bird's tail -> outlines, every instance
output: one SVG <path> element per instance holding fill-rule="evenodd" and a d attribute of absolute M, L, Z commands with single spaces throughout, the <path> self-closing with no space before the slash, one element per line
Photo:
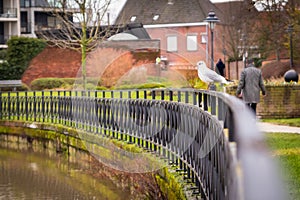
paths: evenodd
<path fill-rule="evenodd" d="M 225 78 L 225 79 L 227 83 L 228 84 L 233 83 L 235 82 L 229 79 Z"/>

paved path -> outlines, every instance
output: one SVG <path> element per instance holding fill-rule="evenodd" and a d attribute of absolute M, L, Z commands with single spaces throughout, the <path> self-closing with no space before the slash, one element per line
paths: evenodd
<path fill-rule="evenodd" d="M 277 125 L 269 123 L 263 122 L 258 122 L 257 124 L 260 130 L 260 131 L 265 132 L 273 132 L 290 133 L 296 133 L 300 134 L 300 127 L 294 127 L 281 125 Z"/>

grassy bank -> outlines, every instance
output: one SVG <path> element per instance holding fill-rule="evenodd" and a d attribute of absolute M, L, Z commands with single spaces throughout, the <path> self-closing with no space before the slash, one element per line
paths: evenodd
<path fill-rule="evenodd" d="M 283 125 L 293 126 L 300 127 L 300 118 L 289 118 L 287 119 L 261 119 L 261 121 L 266 122 L 282 125 Z"/>
<path fill-rule="evenodd" d="M 288 189 L 288 193 L 293 200 L 300 200 L 300 134 L 273 133 L 266 134 L 267 143 L 271 150 L 275 158 L 279 160 L 283 173 L 284 182 Z"/>

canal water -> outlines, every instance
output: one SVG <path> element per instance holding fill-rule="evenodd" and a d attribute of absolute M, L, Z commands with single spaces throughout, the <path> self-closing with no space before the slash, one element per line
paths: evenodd
<path fill-rule="evenodd" d="M 20 199 L 25 200 L 60 199 L 64 200 L 87 199 L 99 199 L 103 200 L 107 199 L 111 200 L 118 199 L 118 200 L 133 199 L 131 191 L 126 187 L 118 187 L 114 181 L 108 176 L 101 176 L 96 177 L 93 175 L 91 157 L 84 152 L 73 150 L 72 156 L 67 156 L 66 153 L 57 153 L 52 149 L 40 147 L 33 147 L 26 144 L 22 144 L 8 143 L 0 140 L 0 200 L 18 200 Z"/>

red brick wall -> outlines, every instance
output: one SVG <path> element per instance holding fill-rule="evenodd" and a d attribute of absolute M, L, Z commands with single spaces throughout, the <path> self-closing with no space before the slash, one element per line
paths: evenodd
<path fill-rule="evenodd" d="M 65 77 L 75 77 L 81 65 L 81 54 L 75 51 L 67 49 L 63 49 L 52 47 L 47 47 L 31 61 L 29 66 L 26 70 L 22 76 L 22 82 L 30 86 L 30 83 L 37 78 L 54 77 L 64 78 Z"/>
<path fill-rule="evenodd" d="M 107 87 L 113 86 L 117 81 L 121 77 L 132 68 L 146 64 L 154 64 L 156 57 L 160 54 L 158 41 L 135 41 L 131 42 L 127 41 L 126 44 L 115 42 L 113 46 L 107 46 L 99 48 L 88 54 L 86 62 L 87 77 L 100 77 L 103 85 Z M 38 78 L 55 77 L 61 78 L 76 77 L 82 77 L 81 60 L 81 53 L 68 49 L 63 49 L 51 47 L 47 47 L 38 55 L 32 60 L 29 66 L 22 76 L 22 81 L 29 86 L 32 81 Z M 149 72 L 154 69 L 150 67 Z M 146 65 L 149 67 L 155 65 Z M 137 43 L 139 43 L 138 47 L 136 47 Z M 146 47 L 151 47 L 148 49 L 144 48 Z M 136 49 L 139 47 L 142 49 Z"/>
<path fill-rule="evenodd" d="M 300 85 L 288 85 L 276 86 L 266 85 L 267 95 L 266 97 L 261 97 L 261 101 L 257 107 L 257 114 L 263 118 L 287 118 L 300 117 Z M 226 89 L 227 93 L 234 95 L 237 87 L 233 86 L 234 87 L 227 87 Z"/>

